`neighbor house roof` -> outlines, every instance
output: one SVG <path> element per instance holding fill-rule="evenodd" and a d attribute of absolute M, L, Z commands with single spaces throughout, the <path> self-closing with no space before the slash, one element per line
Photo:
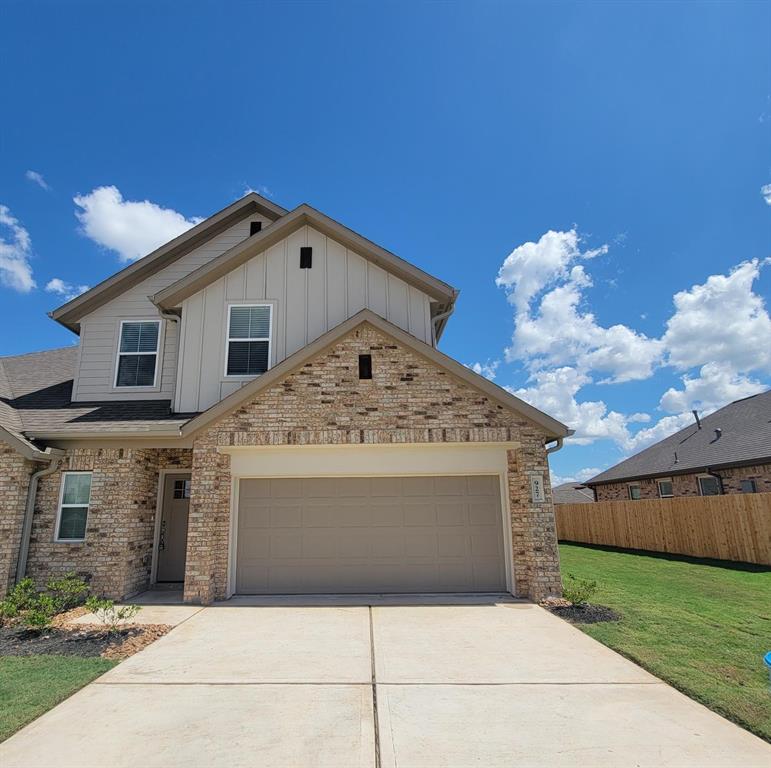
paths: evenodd
<path fill-rule="evenodd" d="M 595 501 L 593 491 L 580 483 L 568 482 L 557 486 L 552 489 L 553 503 L 559 504 L 591 503 Z"/>
<path fill-rule="evenodd" d="M 170 400 L 137 400 L 125 401 L 71 402 L 71 392 L 78 351 L 76 346 L 16 356 L 0 358 L 0 428 L 35 447 L 35 441 L 65 436 L 77 437 L 88 434 L 99 434 L 103 436 L 163 431 L 178 434 L 179 427 L 187 421 L 193 414 L 172 414 Z"/>
<path fill-rule="evenodd" d="M 570 435 L 573 431 L 561 423 L 439 351 L 434 347 L 423 342 L 368 309 L 364 309 L 340 324 L 263 374 L 189 421 L 181 430 L 183 436 L 189 435 L 222 418 L 261 391 L 280 381 L 290 373 L 304 364 L 307 360 L 332 346 L 357 327 L 365 323 L 388 335 L 505 407 L 521 414 L 543 428 L 548 438 L 555 439 Z"/>
<path fill-rule="evenodd" d="M 302 204 L 284 216 L 273 225 L 250 237 L 163 289 L 152 297 L 153 302 L 162 309 L 171 309 L 180 305 L 182 301 L 236 268 L 305 225 L 309 225 L 424 292 L 439 302 L 451 306 L 458 295 L 457 290 L 374 243 L 306 204 Z"/>
<path fill-rule="evenodd" d="M 701 419 L 701 429 L 695 422 L 689 426 L 588 480 L 585 484 L 590 486 L 611 482 L 719 468 L 732 465 L 771 461 L 771 390 L 760 394 L 736 401 Z"/>
<path fill-rule="evenodd" d="M 287 210 L 252 191 L 243 197 L 127 267 L 111 276 L 89 290 L 49 313 L 50 317 L 74 332 L 79 334 L 79 321 L 83 317 L 148 277 L 154 274 L 250 215 L 258 213 L 274 221 L 285 215 Z"/>

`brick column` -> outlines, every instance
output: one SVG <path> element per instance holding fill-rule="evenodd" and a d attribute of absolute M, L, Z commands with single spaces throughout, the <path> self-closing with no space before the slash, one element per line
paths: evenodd
<path fill-rule="evenodd" d="M 4 597 L 14 582 L 30 477 L 35 468 L 35 464 L 25 458 L 3 443 L 0 443 L 0 598 Z"/>
<path fill-rule="evenodd" d="M 217 453 L 215 440 L 209 435 L 205 435 L 195 441 L 193 449 L 192 473 L 184 595 L 184 601 L 205 604 L 225 597 L 229 546 L 230 506 L 231 477 L 230 472 L 230 455 Z"/>
<path fill-rule="evenodd" d="M 510 503 L 515 589 L 517 596 L 537 601 L 550 595 L 561 595 L 561 583 L 555 519 L 545 447 L 537 437 L 529 438 L 524 435 L 522 448 L 507 451 L 508 470 L 507 474 Z M 533 473 L 542 476 L 546 493 L 544 503 L 531 502 L 530 478 Z"/>

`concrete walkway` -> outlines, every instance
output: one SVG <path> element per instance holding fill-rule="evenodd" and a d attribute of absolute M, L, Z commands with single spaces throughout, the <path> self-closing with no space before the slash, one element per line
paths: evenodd
<path fill-rule="evenodd" d="M 257 766 L 261 768 L 303 766 L 390 768 L 552 766 L 759 767 L 771 764 L 769 745 L 707 710 L 537 606 L 499 598 L 443 598 L 315 598 L 243 600 L 200 610 L 170 606 L 179 625 L 155 644 L 126 661 L 0 745 L 0 765 L 6 768 L 37 766 Z M 154 617 L 163 614 L 162 606 L 154 605 Z"/>

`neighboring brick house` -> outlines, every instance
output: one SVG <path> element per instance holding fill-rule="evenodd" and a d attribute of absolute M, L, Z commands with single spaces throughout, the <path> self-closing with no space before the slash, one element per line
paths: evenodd
<path fill-rule="evenodd" d="M 771 390 L 736 401 L 701 419 L 694 414 L 694 423 L 587 481 L 586 485 L 594 490 L 597 500 L 642 499 L 742 493 L 771 492 Z"/>
<path fill-rule="evenodd" d="M 0 358 L 0 593 L 26 574 L 38 582 L 70 570 L 86 575 L 95 591 L 120 599 L 159 583 L 179 583 L 185 600 L 205 603 L 237 594 L 336 592 L 509 592 L 536 600 L 561 590 L 547 456 L 570 430 L 438 351 L 436 346 L 455 303 L 457 291 L 304 204 L 290 212 L 252 193 L 50 314 L 80 337 L 78 347 Z"/>

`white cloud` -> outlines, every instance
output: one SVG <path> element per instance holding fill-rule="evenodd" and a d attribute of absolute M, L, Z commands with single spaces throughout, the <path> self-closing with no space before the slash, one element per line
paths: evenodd
<path fill-rule="evenodd" d="M 0 283 L 22 293 L 27 293 L 36 287 L 29 259 L 31 255 L 31 240 L 27 231 L 11 213 L 8 207 L 0 204 Z"/>
<path fill-rule="evenodd" d="M 194 217 L 189 219 L 174 210 L 162 207 L 149 201 L 126 201 L 115 185 L 95 188 L 89 194 L 75 197 L 74 202 L 81 209 L 76 214 L 85 235 L 100 245 L 116 252 L 122 261 L 133 261 L 144 256 L 163 244 L 183 233 L 203 219 Z"/>
<path fill-rule="evenodd" d="M 771 320 L 761 297 L 752 290 L 764 263 L 757 259 L 739 264 L 726 275 L 711 275 L 705 282 L 674 294 L 674 310 L 660 338 L 651 338 L 625 325 L 602 326 L 586 305 L 586 291 L 593 285 L 584 261 L 608 249 L 582 252 L 576 231 L 547 233 L 536 243 L 527 243 L 515 249 L 505 260 L 495 281 L 506 290 L 514 311 L 514 329 L 511 346 L 505 350 L 507 361 L 522 362 L 530 375 L 526 387 L 508 390 L 576 430 L 572 442 L 581 445 L 609 439 L 627 453 L 635 452 L 688 425 L 693 419 L 690 410 L 696 407 L 703 413 L 767 388 L 752 372 L 771 372 L 771 344 L 759 341 L 771 338 Z M 648 413 L 625 413 L 610 409 L 602 399 L 578 401 L 585 386 L 647 379 L 662 366 L 681 372 L 682 388 L 670 387 L 660 398 L 659 409 L 666 414 L 654 421 Z"/>
<path fill-rule="evenodd" d="M 697 409 L 701 412 L 710 412 L 730 402 L 764 391 L 768 387 L 758 380 L 737 372 L 730 364 L 723 362 L 711 362 L 702 366 L 697 376 L 683 375 L 683 389 L 669 388 L 662 396 L 659 404 L 662 410 L 672 413 L 679 413 Z"/>
<path fill-rule="evenodd" d="M 244 196 L 251 193 L 255 193 L 260 195 L 264 197 L 271 198 L 273 197 L 273 192 L 267 186 L 263 185 L 258 185 L 255 189 L 247 185 L 244 189 L 243 194 Z"/>
<path fill-rule="evenodd" d="M 589 467 L 580 469 L 568 475 L 564 476 L 559 475 L 550 471 L 550 476 L 552 487 L 566 483 L 582 483 L 600 473 L 604 469 L 596 467 Z"/>
<path fill-rule="evenodd" d="M 766 203 L 771 206 L 771 184 L 766 184 L 761 187 L 760 192 Z"/>
<path fill-rule="evenodd" d="M 771 344 L 759 341 L 771 339 L 771 320 L 761 297 L 753 292 L 753 284 L 765 262 L 755 259 L 740 263 L 726 275 L 712 275 L 704 282 L 674 295 L 675 313 L 668 321 L 662 340 L 666 347 L 668 364 L 682 371 L 711 362 L 727 363 L 736 371 L 771 370 Z"/>
<path fill-rule="evenodd" d="M 61 297 L 65 302 L 69 301 L 89 289 L 89 285 L 75 285 L 58 278 L 52 278 L 45 286 L 45 291 L 55 294 Z"/>
<path fill-rule="evenodd" d="M 26 178 L 39 186 L 44 190 L 49 191 L 50 187 L 43 176 L 43 175 L 36 171 L 32 170 L 28 170 L 24 173 Z"/>
<path fill-rule="evenodd" d="M 489 360 L 484 363 L 476 362 L 472 364 L 468 364 L 467 367 L 474 371 L 474 372 L 491 380 L 494 380 L 496 375 L 497 370 L 500 364 L 500 360 L 496 360 L 491 361 Z"/>

